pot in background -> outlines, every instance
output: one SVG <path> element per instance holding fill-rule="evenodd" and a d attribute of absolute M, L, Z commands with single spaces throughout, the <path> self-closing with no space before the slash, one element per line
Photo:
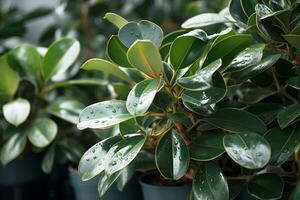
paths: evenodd
<path fill-rule="evenodd" d="M 141 183 L 144 200 L 178 200 L 188 200 L 191 188 L 192 187 L 189 185 L 175 186 L 162 186 L 150 184 L 145 180 L 152 178 L 150 177 L 156 175 L 152 173 L 151 173 L 140 177 L 139 181 L 140 185 Z"/>
<path fill-rule="evenodd" d="M 29 182 L 34 182 L 39 181 L 45 178 L 45 174 L 42 172 L 41 167 L 41 162 L 42 156 L 39 154 L 25 154 L 24 156 L 16 159 L 5 166 L 4 167 L 0 165 L 0 186 L 15 186 L 25 184 Z"/>
<path fill-rule="evenodd" d="M 88 181 L 81 181 L 79 174 L 78 176 L 78 171 L 71 167 L 69 167 L 69 178 L 75 194 L 76 200 L 99 200 L 99 196 L 97 187 L 99 179 L 100 178 L 96 177 Z M 127 184 L 122 192 L 120 192 L 117 188 L 115 184 L 113 184 L 110 188 L 100 200 L 142 200 L 142 197 L 140 189 L 138 182 L 137 174 L 133 176 L 133 177 Z"/>

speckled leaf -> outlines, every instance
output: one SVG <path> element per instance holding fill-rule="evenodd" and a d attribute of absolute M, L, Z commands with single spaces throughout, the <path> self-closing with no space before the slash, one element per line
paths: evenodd
<path fill-rule="evenodd" d="M 229 191 L 227 182 L 220 168 L 215 164 L 211 162 L 205 162 L 207 163 L 203 163 L 196 173 L 193 180 L 192 190 L 192 194 L 193 200 L 207 199 L 224 200 L 229 200 Z"/>
<path fill-rule="evenodd" d="M 120 100 L 108 100 L 110 101 L 105 101 L 98 103 L 93 104 L 87 107 L 83 110 L 81 112 L 79 116 L 79 122 L 76 126 L 81 130 L 87 128 L 107 128 L 114 125 L 118 124 L 122 122 L 130 119 L 134 117 L 127 111 L 125 102 Z"/>
<path fill-rule="evenodd" d="M 207 66 L 199 70 L 195 75 L 187 77 L 183 77 L 177 80 L 177 84 L 183 88 L 188 90 L 197 91 L 204 90 L 213 87 L 213 75 L 219 68 L 222 64 L 222 60 L 220 59 L 218 59 Z"/>
<path fill-rule="evenodd" d="M 195 160 L 204 161 L 211 160 L 216 158 L 223 154 L 225 150 L 223 146 L 223 138 L 224 134 L 222 131 L 218 130 L 214 130 L 214 131 L 203 133 L 198 137 L 194 140 L 192 142 L 190 146 L 190 148 L 191 158 Z"/>
<path fill-rule="evenodd" d="M 138 23 L 134 22 L 130 22 L 123 26 L 119 31 L 118 35 L 121 42 L 128 48 L 137 40 L 149 40 L 158 48 L 160 47 L 163 37 L 163 32 L 161 28 L 159 26 L 152 22 L 146 20 L 142 20 Z"/>
<path fill-rule="evenodd" d="M 85 152 L 81 159 L 80 160 L 78 168 L 79 175 L 80 175 L 82 180 L 85 181 L 89 180 L 94 177 L 96 176 L 104 170 L 107 156 L 107 153 L 111 147 L 119 141 L 121 140 L 121 136 L 117 136 L 109 138 L 108 138 L 101 141 L 97 143 Z"/>
<path fill-rule="evenodd" d="M 147 40 L 137 40 L 129 49 L 127 53 L 127 55 L 128 59 L 132 66 L 143 72 L 149 76 L 153 78 L 158 78 L 160 75 L 162 71 L 163 65 L 161 56 L 158 49 L 157 48 L 151 41 Z"/>
<path fill-rule="evenodd" d="M 32 123 L 27 132 L 28 133 L 28 137 L 31 143 L 35 146 L 41 148 L 48 146 L 55 138 L 57 134 L 58 130 L 58 128 L 55 122 L 52 120 L 48 118 L 38 118 Z"/>
<path fill-rule="evenodd" d="M 130 114 L 135 115 L 141 115 L 147 112 L 153 101 L 157 92 L 162 88 L 163 83 L 162 79 L 158 79 L 156 80 L 152 79 L 148 79 L 141 82 L 135 85 L 129 93 L 126 102 L 126 107 Z"/>
<path fill-rule="evenodd" d="M 251 132 L 244 132 L 237 134 L 224 136 L 223 141 L 224 147 L 228 155 L 239 165 L 248 169 L 258 169 L 264 167 L 269 161 L 271 157 L 271 148 L 269 144 L 261 135 Z"/>
<path fill-rule="evenodd" d="M 107 156 L 107 161 L 105 164 L 105 172 L 108 174 L 113 174 L 118 171 L 128 166 L 137 155 L 140 151 L 144 144 L 146 140 L 146 136 L 142 134 L 131 134 L 130 137 L 127 137 L 117 143 L 108 151 Z"/>
<path fill-rule="evenodd" d="M 263 55 L 263 51 L 265 47 L 265 44 L 255 44 L 251 46 L 240 52 L 231 62 L 226 69 L 233 71 L 240 70 L 249 66 L 250 66 L 254 65 L 261 61 Z"/>
<path fill-rule="evenodd" d="M 219 110 L 215 113 L 205 118 L 205 120 L 217 127 L 227 130 L 227 131 L 237 133 L 247 131 L 260 133 L 264 133 L 267 129 L 266 130 L 266 125 L 256 116 L 248 112 L 236 109 L 230 108 L 224 108 Z"/>
<path fill-rule="evenodd" d="M 259 199 L 268 200 L 274 200 L 281 199 L 283 192 L 284 187 L 284 183 L 281 177 L 275 174 L 271 173 L 263 173 L 265 174 L 260 174 L 253 177 L 248 184 L 248 192 L 253 196 Z"/>
<path fill-rule="evenodd" d="M 186 102 L 191 104 L 196 105 L 199 107 L 204 105 L 208 105 L 216 103 L 223 99 L 226 94 L 226 86 L 222 75 L 218 72 L 213 75 L 212 80 L 213 78 L 212 83 L 213 87 L 200 91 L 193 91 L 185 90 L 182 94 L 182 99 L 185 104 Z"/>
<path fill-rule="evenodd" d="M 156 164 L 159 171 L 164 177 L 168 179 L 177 180 L 184 176 L 188 168 L 190 159 L 188 147 L 180 134 L 173 130 L 164 134 L 159 141 L 156 148 L 155 155 Z"/>
<path fill-rule="evenodd" d="M 296 119 L 300 116 L 300 103 L 296 103 L 296 104 L 291 105 L 285 108 L 280 111 L 277 117 L 277 121 L 278 121 L 280 127 L 283 128 L 287 127 L 290 124 Z"/>
<path fill-rule="evenodd" d="M 256 65 L 248 67 L 238 71 L 230 73 L 230 78 L 234 79 L 236 82 L 240 83 L 245 81 L 261 73 L 271 67 L 277 62 L 280 57 L 280 54 L 274 54 L 276 55 L 271 55 L 264 58 L 258 63 Z"/>
<path fill-rule="evenodd" d="M 288 159 L 293 153 L 296 146 L 300 140 L 300 132 L 299 128 L 289 129 L 281 130 L 283 129 L 278 128 L 274 128 L 270 130 L 264 135 L 265 138 L 269 143 L 271 147 L 271 153 L 272 151 L 270 163 L 272 165 L 280 165 L 287 161 Z"/>

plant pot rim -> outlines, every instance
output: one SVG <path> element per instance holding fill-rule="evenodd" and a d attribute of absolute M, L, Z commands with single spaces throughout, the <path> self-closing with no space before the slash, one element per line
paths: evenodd
<path fill-rule="evenodd" d="M 155 185 L 147 183 L 144 181 L 143 180 L 145 177 L 157 174 L 158 173 L 151 172 L 150 173 L 146 173 L 140 176 L 138 180 L 139 184 L 143 186 L 143 187 L 154 188 L 170 189 L 185 188 L 185 187 L 188 188 L 190 187 L 190 184 L 181 185 L 177 186 L 173 186 L 161 185 Z"/>

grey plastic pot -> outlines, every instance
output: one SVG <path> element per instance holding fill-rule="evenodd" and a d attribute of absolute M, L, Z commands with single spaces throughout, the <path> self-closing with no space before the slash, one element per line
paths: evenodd
<path fill-rule="evenodd" d="M 188 200 L 191 188 L 191 186 L 190 185 L 178 186 L 158 186 L 149 184 L 144 181 L 150 178 L 149 177 L 155 175 L 151 173 L 140 177 L 139 181 L 140 185 L 141 183 L 144 200 Z"/>
<path fill-rule="evenodd" d="M 88 181 L 82 182 L 78 174 L 77 170 L 73 169 L 74 168 L 69 167 L 69 178 L 75 194 L 76 200 L 99 200 L 98 190 L 97 187 L 99 179 L 96 177 Z M 110 188 L 103 197 L 100 198 L 100 200 L 142 200 L 142 195 L 138 183 L 137 179 L 138 179 L 136 174 L 127 185 L 121 193 L 114 184 Z"/>
<path fill-rule="evenodd" d="M 3 186 L 15 186 L 24 184 L 30 182 L 38 181 L 44 179 L 46 175 L 42 172 L 41 167 L 41 155 L 37 154 L 26 154 L 26 155 L 11 162 L 7 165 L 3 167 L 0 163 L 0 185 Z"/>

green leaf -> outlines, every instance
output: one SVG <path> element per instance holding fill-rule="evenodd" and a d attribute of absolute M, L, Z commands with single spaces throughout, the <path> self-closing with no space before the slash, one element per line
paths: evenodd
<path fill-rule="evenodd" d="M 245 186 L 246 181 L 241 179 L 234 179 L 232 180 L 228 180 L 228 184 L 229 190 L 230 200 L 236 200 L 238 196 L 244 188 Z"/>
<path fill-rule="evenodd" d="M 112 185 L 117 179 L 119 176 L 121 172 L 122 171 L 119 171 L 111 175 L 109 175 L 104 172 L 101 173 L 99 178 L 98 187 L 98 192 L 100 197 L 102 197 L 106 192 Z"/>
<path fill-rule="evenodd" d="M 137 170 L 144 171 L 148 171 L 156 169 L 155 160 L 155 156 L 151 153 L 145 150 L 141 150 L 137 156 L 135 160 L 136 168 Z"/>
<path fill-rule="evenodd" d="M 80 50 L 80 45 L 78 41 L 74 39 L 68 38 L 63 38 L 51 44 L 46 53 L 43 60 L 43 74 L 45 79 L 48 80 L 55 75 L 57 75 L 65 72 L 74 62 L 77 58 L 79 54 Z"/>
<path fill-rule="evenodd" d="M 101 141 L 92 146 L 91 148 L 87 150 L 81 158 L 79 163 L 78 170 L 80 176 L 83 182 L 91 179 L 99 174 L 103 171 L 105 167 L 105 163 L 107 159 L 107 154 L 110 148 L 119 141 L 122 139 L 118 136 L 108 138 Z"/>
<path fill-rule="evenodd" d="M 249 17 L 254 13 L 255 13 L 255 5 L 259 2 L 256 0 L 241 0 L 240 3 L 241 1 L 241 6 L 245 14 Z"/>
<path fill-rule="evenodd" d="M 209 88 L 213 87 L 213 75 L 219 68 L 222 64 L 222 60 L 220 59 L 218 59 L 207 66 L 199 70 L 195 75 L 187 77 L 183 77 L 177 80 L 177 84 L 182 87 L 188 90 L 197 91 L 205 90 Z"/>
<path fill-rule="evenodd" d="M 243 132 L 249 132 L 264 133 L 267 129 L 265 124 L 256 116 L 248 112 L 232 108 L 224 108 L 219 110 L 215 113 L 205 118 L 205 120 L 213 125 L 226 130 L 230 132 L 236 133 Z"/>
<path fill-rule="evenodd" d="M 174 42 L 172 44 L 170 50 L 170 62 L 172 66 L 173 69 L 177 71 L 178 70 L 184 68 L 188 66 L 198 59 L 201 54 L 203 53 L 207 43 L 207 41 L 206 43 L 207 37 L 206 33 L 202 30 L 194 30 L 187 33 L 176 38 Z"/>
<path fill-rule="evenodd" d="M 194 91 L 184 90 L 181 97 L 182 97 L 183 103 L 189 103 L 194 105 L 198 107 L 200 107 L 204 105 L 208 105 L 216 103 L 223 99 L 226 94 L 226 86 L 222 75 L 218 72 L 213 75 L 212 82 L 213 87 L 211 87 L 205 90 L 199 91 Z"/>
<path fill-rule="evenodd" d="M 157 167 L 159 171 L 164 177 L 168 179 L 177 180 L 184 176 L 188 168 L 190 159 L 189 152 L 188 148 L 184 140 L 180 134 L 173 130 L 164 134 L 160 139 L 156 147 L 155 154 L 155 158 Z"/>
<path fill-rule="evenodd" d="M 78 129 L 83 130 L 81 129 L 90 128 L 107 128 L 114 125 L 118 124 L 122 122 L 130 119 L 134 117 L 127 111 L 125 102 L 120 100 L 108 100 L 110 101 L 105 101 L 93 104 L 87 107 L 83 110 L 81 112 L 79 118 L 79 122 L 77 125 Z"/>
<path fill-rule="evenodd" d="M 2 107 L 4 117 L 9 123 L 17 127 L 18 126 L 24 122 L 25 122 L 29 115 L 30 111 L 30 103 L 25 99 L 19 98 L 3 105 L 3 109 Z"/>
<path fill-rule="evenodd" d="M 79 120 L 78 118 L 80 113 L 85 107 L 82 103 L 74 99 L 66 98 L 58 98 L 52 103 L 51 103 L 47 109 L 47 112 L 57 117 L 73 124 L 77 124 Z"/>
<path fill-rule="evenodd" d="M 300 104 L 298 103 L 291 105 L 281 110 L 278 114 L 277 119 L 278 123 L 281 128 L 284 128 L 288 126 L 296 119 L 300 116 Z"/>
<path fill-rule="evenodd" d="M 4 55 L 0 57 L 0 70 L 2 74 L 5 74 L 5 76 L 2 76 L 0 82 L 0 99 L 6 100 L 13 96 L 16 92 L 18 88 L 20 79 L 19 75 L 14 71 L 11 69 L 7 62 L 7 57 L 8 56 Z"/>
<path fill-rule="evenodd" d="M 121 28 L 128 23 L 128 21 L 122 17 L 114 13 L 106 13 L 104 17 L 104 19 L 108 20 L 110 22 L 116 26 L 116 27 L 120 29 Z"/>
<path fill-rule="evenodd" d="M 241 22 L 245 24 L 247 24 L 247 19 L 248 19 L 245 13 L 244 12 L 244 11 L 241 4 L 241 0 L 231 0 L 229 4 L 229 11 L 232 17 L 239 22 Z"/>
<path fill-rule="evenodd" d="M 287 161 L 288 159 L 293 153 L 296 146 L 300 140 L 300 132 L 299 128 L 289 129 L 281 130 L 283 129 L 278 128 L 274 128 L 270 130 L 264 135 L 265 138 L 269 143 L 271 147 L 271 157 L 270 164 L 273 165 L 280 165 Z"/>
<path fill-rule="evenodd" d="M 153 79 L 149 79 L 141 82 L 135 85 L 129 93 L 126 102 L 126 107 L 130 114 L 135 115 L 141 115 L 147 112 L 153 101 L 157 92 L 160 90 L 163 85 L 163 83 L 162 79 L 155 80 Z"/>
<path fill-rule="evenodd" d="M 284 187 L 284 183 L 281 177 L 275 174 L 271 173 L 263 173 L 265 174 L 260 174 L 253 177 L 248 184 L 248 192 L 253 196 L 259 199 L 268 200 L 274 200 L 281 199 L 283 192 Z"/>
<path fill-rule="evenodd" d="M 298 182 L 295 188 L 289 197 L 289 200 L 298 200 L 300 197 L 300 182 Z"/>
<path fill-rule="evenodd" d="M 146 40 L 137 40 L 129 49 L 127 53 L 127 55 L 128 59 L 132 66 L 143 72 L 153 78 L 158 78 L 160 75 L 162 71 L 163 66 L 161 57 L 159 51 L 155 45 L 150 41 Z"/>
<path fill-rule="evenodd" d="M 158 48 L 160 47 L 163 37 L 163 32 L 161 28 L 157 25 L 156 24 L 146 20 L 142 20 L 138 23 L 134 22 L 130 22 L 123 26 L 119 31 L 118 35 L 121 42 L 128 48 L 136 41 L 139 40 L 149 40 Z"/>
<path fill-rule="evenodd" d="M 58 140 L 57 139 L 56 145 L 58 145 L 61 150 L 62 151 L 60 151 L 62 155 L 60 156 L 65 156 L 67 159 L 73 163 L 79 163 L 79 161 L 81 157 L 84 153 L 84 148 L 78 139 L 77 139 L 70 137 L 65 137 Z"/>
<path fill-rule="evenodd" d="M 128 137 L 122 140 L 117 143 L 108 151 L 107 156 L 107 161 L 105 164 L 105 172 L 108 174 L 113 174 L 118 171 L 124 168 L 130 164 L 140 151 L 144 144 L 146 140 L 146 136 L 142 134 L 132 134 Z"/>
<path fill-rule="evenodd" d="M 52 170 L 54 164 L 55 158 L 55 151 L 54 147 L 50 147 L 49 151 L 48 149 L 44 156 L 42 162 L 42 168 L 43 172 L 49 174 Z"/>
<path fill-rule="evenodd" d="M 223 139 L 224 147 L 227 153 L 236 163 L 245 168 L 250 169 L 258 169 L 264 167 L 269 161 L 271 157 L 271 148 L 269 144 L 261 135 L 251 132 L 244 132 L 239 134 L 229 135 L 225 135 Z"/>
<path fill-rule="evenodd" d="M 114 83 L 112 84 L 113 86 L 114 91 L 116 94 L 116 99 L 122 100 L 126 100 L 128 95 L 128 94 L 132 88 L 131 89 L 130 85 L 122 83 Z"/>
<path fill-rule="evenodd" d="M 90 71 L 91 70 L 97 70 L 114 76 L 129 83 L 133 83 L 133 82 L 129 76 L 116 65 L 108 61 L 101 59 L 93 58 L 95 59 L 90 59 L 87 61 L 82 65 L 82 69 Z"/>
<path fill-rule="evenodd" d="M 284 38 L 294 47 L 298 50 L 300 50 L 300 35 L 292 34 L 286 34 L 288 35 L 283 35 Z"/>
<path fill-rule="evenodd" d="M 230 20 L 221 15 L 214 13 L 203 13 L 190 18 L 184 22 L 181 26 L 181 27 L 186 29 L 193 28 L 198 28 L 221 23 L 226 23 L 230 22 Z"/>
<path fill-rule="evenodd" d="M 3 146 L 2 146 L 0 155 L 1 161 L 2 164 L 5 165 L 7 164 L 18 157 L 24 150 L 26 145 L 26 134 L 18 132 L 17 132 L 9 138 Z"/>
<path fill-rule="evenodd" d="M 206 132 L 208 133 L 203 133 L 198 137 L 194 140 L 192 142 L 190 146 L 191 158 L 198 161 L 205 161 L 212 160 L 218 157 L 223 154 L 225 150 L 223 146 L 223 138 L 224 134 L 223 132 L 219 130 L 214 130 L 216 131 Z"/>
<path fill-rule="evenodd" d="M 298 90 L 300 90 L 300 76 L 296 76 L 298 77 L 293 77 L 289 78 L 286 82 L 289 86 L 294 88 Z"/>
<path fill-rule="evenodd" d="M 18 68 L 19 71 L 24 71 L 26 75 L 33 79 L 40 80 L 41 76 L 41 63 L 42 61 L 41 56 L 35 46 L 24 44 L 10 51 L 8 55 L 8 61 L 11 67 Z"/>
<path fill-rule="evenodd" d="M 33 122 L 28 130 L 27 134 L 30 141 L 34 146 L 41 148 L 48 146 L 55 138 L 57 134 L 58 128 L 55 122 L 52 120 L 48 118 L 38 118 Z"/>
<path fill-rule="evenodd" d="M 282 105 L 273 103 L 259 103 L 248 106 L 249 107 L 245 108 L 245 111 L 247 111 L 253 114 L 258 116 L 266 125 L 270 124 L 275 118 L 276 120 L 277 115 L 282 108 L 284 108 Z"/>
<path fill-rule="evenodd" d="M 249 47 L 248 47 L 239 53 L 231 62 L 226 69 L 229 69 L 230 71 L 234 71 L 242 69 L 256 64 L 260 62 L 262 58 L 263 54 L 263 51 L 265 47 L 265 44 L 255 44 Z"/>
<path fill-rule="evenodd" d="M 119 191 L 123 191 L 123 190 L 127 183 L 128 183 L 135 173 L 135 164 L 133 161 L 132 163 L 128 165 L 128 166 L 121 170 L 121 172 L 117 180 L 117 187 Z"/>
<path fill-rule="evenodd" d="M 220 168 L 215 164 L 211 162 L 205 162 L 198 170 L 195 175 L 193 180 L 192 191 L 192 199 L 198 200 L 199 199 L 203 200 L 201 199 L 229 200 L 229 191 L 227 182 Z"/>
<path fill-rule="evenodd" d="M 281 55 L 279 54 L 274 54 L 276 55 L 271 55 L 261 60 L 260 62 L 253 66 L 248 67 L 238 71 L 230 73 L 229 76 L 237 82 L 240 83 L 245 81 L 261 73 L 274 65 L 279 59 Z"/>
<path fill-rule="evenodd" d="M 106 49 L 106 53 L 109 58 L 115 63 L 123 67 L 132 67 L 128 61 L 127 56 L 127 54 L 128 48 L 124 46 L 116 35 L 113 35 L 108 41 Z"/>
<path fill-rule="evenodd" d="M 222 67 L 218 70 L 224 70 L 237 55 L 239 53 L 247 47 L 252 44 L 252 38 L 250 35 L 244 34 L 236 34 L 238 35 L 234 35 L 227 37 L 224 39 L 214 43 L 213 48 L 212 46 L 210 50 L 208 53 L 204 63 L 204 66 L 220 58 L 222 58 Z"/>
<path fill-rule="evenodd" d="M 48 91 L 62 87 L 66 88 L 67 87 L 80 85 L 84 85 L 88 86 L 93 85 L 101 86 L 105 86 L 109 83 L 107 81 L 102 79 L 88 78 L 85 79 L 81 78 L 83 79 L 78 79 L 70 80 L 62 82 L 57 82 L 52 84 L 45 88 L 47 89 L 44 90 Z"/>

